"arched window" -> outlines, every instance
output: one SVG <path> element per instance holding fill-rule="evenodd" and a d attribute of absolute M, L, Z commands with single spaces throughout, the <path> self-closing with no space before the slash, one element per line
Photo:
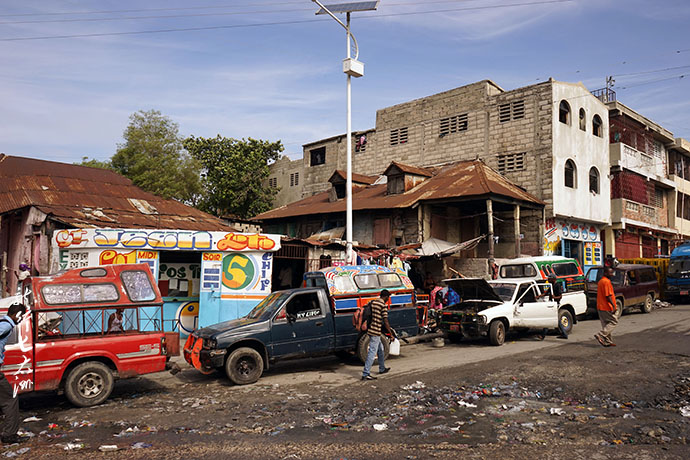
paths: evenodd
<path fill-rule="evenodd" d="M 603 137 L 603 123 L 601 117 L 598 115 L 594 115 L 592 122 L 593 128 L 592 127 L 593 133 L 594 135 L 598 137 Z"/>
<path fill-rule="evenodd" d="M 570 106 L 566 100 L 562 100 L 560 103 L 559 108 L 559 120 L 560 122 L 565 124 L 570 125 Z"/>
<path fill-rule="evenodd" d="M 565 162 L 564 178 L 564 182 L 566 187 L 572 188 L 576 188 L 577 184 L 576 183 L 576 167 L 574 162 L 570 159 Z"/>
<path fill-rule="evenodd" d="M 596 167 L 591 167 L 589 173 L 589 191 L 593 193 L 594 194 L 599 194 L 599 173 Z"/>
<path fill-rule="evenodd" d="M 579 114 L 579 127 L 582 131 L 586 131 L 586 113 L 584 109 L 580 107 Z"/>

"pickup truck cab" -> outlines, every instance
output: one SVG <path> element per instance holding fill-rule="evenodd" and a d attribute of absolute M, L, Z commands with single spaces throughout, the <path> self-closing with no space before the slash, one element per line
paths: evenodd
<path fill-rule="evenodd" d="M 236 384 L 249 384 L 257 381 L 270 364 L 282 360 L 354 352 L 361 360 L 365 359 L 369 340 L 367 335 L 356 330 L 352 323 L 352 314 L 361 303 L 368 299 L 376 298 L 382 288 L 378 283 L 378 274 L 385 273 L 384 282 L 404 286 L 402 275 L 383 267 L 351 267 L 338 267 L 339 286 L 349 286 L 352 280 L 363 274 L 368 274 L 366 296 L 361 292 L 353 292 L 348 300 L 345 290 L 332 291 L 338 295 L 337 300 L 332 297 L 325 277 L 311 276 L 317 282 L 309 282 L 309 287 L 273 292 L 263 300 L 245 317 L 221 323 L 195 331 L 188 338 L 184 348 L 184 359 L 203 373 L 209 373 L 216 369 L 223 369 L 230 380 Z M 415 335 L 418 330 L 415 307 L 409 294 L 396 294 L 400 297 L 395 301 L 395 290 L 391 290 L 391 303 L 389 307 L 389 323 L 401 335 Z M 383 340 L 384 348 L 388 348 L 388 340 Z"/>
<path fill-rule="evenodd" d="M 508 332 L 514 330 L 541 329 L 556 329 L 559 321 L 559 312 L 556 302 L 549 300 L 547 296 L 538 297 L 548 288 L 548 284 L 532 280 L 504 280 L 488 282 L 483 279 L 460 278 L 443 281 L 461 296 L 461 302 L 442 309 L 441 322 L 441 329 L 447 332 L 451 338 L 488 336 L 491 344 L 498 346 L 502 345 Z"/>
<path fill-rule="evenodd" d="M 26 305 L 27 313 L 8 338 L 4 361 L 1 369 L 16 394 L 34 391 L 55 390 L 63 392 L 74 405 L 84 407 L 103 403 L 113 391 L 115 378 L 125 378 L 165 370 L 171 355 L 179 354 L 179 334 L 162 332 L 162 298 L 147 264 L 126 264 L 74 269 L 49 276 L 33 277 L 24 280 L 19 301 Z"/>

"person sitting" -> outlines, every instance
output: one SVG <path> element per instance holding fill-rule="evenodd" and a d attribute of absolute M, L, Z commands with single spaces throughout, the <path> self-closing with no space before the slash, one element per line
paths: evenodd
<path fill-rule="evenodd" d="M 119 307 L 116 311 L 109 316 L 107 332 L 110 333 L 124 332 L 123 323 L 123 309 Z"/>

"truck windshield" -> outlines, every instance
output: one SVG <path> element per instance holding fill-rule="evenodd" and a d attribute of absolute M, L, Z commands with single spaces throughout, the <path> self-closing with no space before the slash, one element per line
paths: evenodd
<path fill-rule="evenodd" d="M 690 259 L 677 259 L 671 261 L 668 269 L 668 273 L 672 275 L 690 272 Z"/>
<path fill-rule="evenodd" d="M 290 293 L 285 291 L 279 291 L 271 294 L 265 298 L 257 305 L 254 308 L 246 317 L 250 319 L 261 319 L 272 313 L 276 307 L 280 305 L 289 297 Z"/>
<path fill-rule="evenodd" d="M 491 286 L 496 293 L 502 300 L 506 301 L 510 301 L 516 288 L 516 285 L 512 283 L 490 283 Z"/>

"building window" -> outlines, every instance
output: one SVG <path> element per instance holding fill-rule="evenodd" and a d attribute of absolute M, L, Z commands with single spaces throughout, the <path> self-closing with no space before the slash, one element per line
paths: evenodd
<path fill-rule="evenodd" d="M 391 130 L 390 137 L 390 145 L 393 146 L 407 143 L 408 139 L 408 127 L 404 127 L 400 128 Z"/>
<path fill-rule="evenodd" d="M 579 114 L 579 126 L 580 130 L 585 131 L 586 131 L 586 113 L 584 109 L 580 107 Z"/>
<path fill-rule="evenodd" d="M 593 193 L 594 194 L 599 194 L 599 174 L 598 170 L 594 167 L 592 167 L 591 169 L 590 167 L 589 178 L 589 191 Z"/>
<path fill-rule="evenodd" d="M 499 122 L 504 123 L 513 120 L 523 119 L 525 115 L 525 109 L 524 100 L 519 100 L 499 105 L 498 109 L 499 111 Z"/>
<path fill-rule="evenodd" d="M 598 137 L 603 137 L 603 123 L 601 117 L 598 115 L 594 115 L 592 122 L 593 128 L 592 126 L 593 134 Z"/>
<path fill-rule="evenodd" d="M 299 184 L 299 172 L 295 172 L 290 174 L 290 185 L 291 187 L 300 185 Z"/>
<path fill-rule="evenodd" d="M 269 186 L 269 187 L 273 188 L 277 188 L 277 178 L 275 177 L 271 177 L 268 182 Z"/>
<path fill-rule="evenodd" d="M 663 208 L 663 199 L 664 193 L 663 189 L 656 187 L 654 189 L 654 194 L 652 200 L 650 204 L 655 207 L 659 208 Z"/>
<path fill-rule="evenodd" d="M 367 141 L 367 137 L 365 134 L 361 134 L 355 138 L 355 152 L 365 152 L 366 150 Z"/>
<path fill-rule="evenodd" d="M 566 100 L 561 100 L 559 107 L 559 121 L 565 124 L 570 125 L 571 121 L 570 117 L 571 111 L 570 106 Z"/>
<path fill-rule="evenodd" d="M 449 134 L 468 130 L 468 114 L 463 114 L 440 119 L 440 128 L 439 137 L 443 137 Z"/>
<path fill-rule="evenodd" d="M 510 154 L 498 155 L 498 172 L 504 175 L 509 172 L 524 170 L 524 164 L 525 152 Z"/>
<path fill-rule="evenodd" d="M 310 166 L 315 166 L 325 164 L 326 152 L 326 147 L 320 147 L 315 149 L 310 150 Z"/>
<path fill-rule="evenodd" d="M 576 188 L 577 184 L 576 183 L 576 167 L 574 161 L 568 159 L 565 164 L 564 176 L 565 186 L 571 188 Z"/>

